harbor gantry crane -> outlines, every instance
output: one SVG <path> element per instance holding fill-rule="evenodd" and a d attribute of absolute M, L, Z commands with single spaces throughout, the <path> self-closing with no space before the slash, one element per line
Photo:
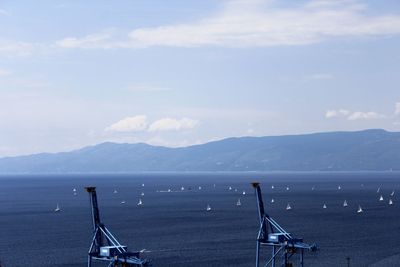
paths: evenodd
<path fill-rule="evenodd" d="M 100 220 L 99 210 L 97 201 L 96 188 L 94 187 L 86 187 L 86 191 L 89 193 L 92 213 L 93 229 L 94 233 L 88 254 L 88 267 L 92 267 L 92 260 L 96 260 L 109 262 L 109 266 L 138 267 L 144 267 L 149 266 L 149 260 L 140 258 L 140 252 L 130 252 L 127 250 L 127 246 L 121 245 L 117 240 Z"/>
<path fill-rule="evenodd" d="M 263 246 L 267 246 L 272 247 L 272 254 L 271 256 L 264 266 L 268 266 L 275 267 L 276 262 L 279 261 L 279 255 L 281 258 L 281 266 L 286 267 L 290 267 L 294 265 L 289 261 L 295 253 L 300 253 L 300 266 L 304 267 L 304 250 L 316 251 L 317 248 L 315 244 L 311 245 L 304 243 L 302 238 L 296 238 L 286 231 L 272 218 L 266 213 L 265 213 L 260 186 L 258 182 L 255 182 L 251 184 L 255 190 L 257 202 L 259 219 L 259 229 L 257 237 L 256 254 L 256 267 L 259 267 L 260 257 L 260 251 Z"/>

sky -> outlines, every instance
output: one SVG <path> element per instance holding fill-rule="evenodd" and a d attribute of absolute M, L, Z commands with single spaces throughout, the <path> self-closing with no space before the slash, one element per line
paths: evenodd
<path fill-rule="evenodd" d="M 200 1 L 174 0 L 65 1 L 59 0 L 1 0 L 0 5 L 0 157 L 46 152 L 68 151 L 108 141 L 123 143 L 144 143 L 172 147 L 193 145 L 229 137 L 282 135 L 332 131 L 352 131 L 373 128 L 381 128 L 391 131 L 400 131 L 400 0 L 204 0 Z"/>

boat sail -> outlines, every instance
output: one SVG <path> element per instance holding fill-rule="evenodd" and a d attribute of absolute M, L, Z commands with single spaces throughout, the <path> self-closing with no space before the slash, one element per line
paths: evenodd
<path fill-rule="evenodd" d="M 138 203 L 136 204 L 139 206 L 143 205 L 142 199 L 140 198 Z"/>
<path fill-rule="evenodd" d="M 393 190 L 390 195 L 390 196 L 394 196 L 395 192 L 394 190 Z"/>
<path fill-rule="evenodd" d="M 292 209 L 289 203 L 288 202 L 286 209 L 287 210 L 291 210 Z"/>
<path fill-rule="evenodd" d="M 323 206 L 323 209 L 326 209 L 327 207 L 325 203 Z"/>
<path fill-rule="evenodd" d="M 379 199 L 379 201 L 383 201 L 384 200 L 382 194 Z"/>
<path fill-rule="evenodd" d="M 343 207 L 347 207 L 348 205 L 346 199 L 343 204 Z"/>
<path fill-rule="evenodd" d="M 241 202 L 240 198 L 239 198 L 236 204 L 236 206 L 241 206 Z"/>
<path fill-rule="evenodd" d="M 357 212 L 358 213 L 362 213 L 363 211 L 363 210 L 359 204 L 359 206 Z"/>
<path fill-rule="evenodd" d="M 57 205 L 54 211 L 57 212 L 61 211 L 61 209 L 58 203 L 57 204 Z"/>
<path fill-rule="evenodd" d="M 391 198 L 389 201 L 389 205 L 393 205 L 393 202 Z"/>
<path fill-rule="evenodd" d="M 208 204 L 206 208 L 206 211 L 211 211 L 211 206 Z"/>
<path fill-rule="evenodd" d="M 271 203 L 274 203 L 274 199 L 271 199 Z"/>

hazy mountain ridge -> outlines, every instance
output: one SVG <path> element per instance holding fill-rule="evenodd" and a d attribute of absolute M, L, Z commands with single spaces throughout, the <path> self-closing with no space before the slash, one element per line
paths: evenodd
<path fill-rule="evenodd" d="M 272 136 L 268 137 L 250 137 L 230 138 L 205 144 L 179 148 L 171 148 L 147 145 L 142 143 L 134 144 L 119 144 L 107 142 L 73 151 L 51 154 L 46 153 L 26 156 L 4 158 L 0 159 L 0 173 L 48 173 L 91 172 L 130 172 L 153 171 L 351 171 L 372 170 L 376 171 L 395 170 L 400 170 L 400 132 L 389 132 L 382 130 L 376 129 L 354 132 L 332 132 L 301 135 Z"/>

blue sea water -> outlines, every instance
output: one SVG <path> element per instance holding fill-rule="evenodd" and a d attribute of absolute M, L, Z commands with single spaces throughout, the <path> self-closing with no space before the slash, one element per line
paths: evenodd
<path fill-rule="evenodd" d="M 399 215 L 400 173 L 276 173 L 217 173 L 120 174 L 112 175 L 96 174 L 74 175 L 18 175 L 0 177 L 0 260 L 3 266 L 85 266 L 92 233 L 91 218 L 88 195 L 84 190 L 85 186 L 97 186 L 101 219 L 119 240 L 133 250 L 147 249 L 151 252 L 143 254 L 152 260 L 153 266 L 254 266 L 256 238 L 258 228 L 255 196 L 250 182 L 259 181 L 262 187 L 266 211 L 288 231 L 310 243 L 317 243 L 320 249 L 317 253 L 305 253 L 305 266 L 347 266 L 346 257 L 350 257 L 351 266 L 366 266 L 400 253 L 400 222 Z M 389 195 L 393 190 L 397 193 L 392 198 L 394 205 L 388 206 Z M 63 211 L 54 213 L 57 202 Z M 359 204 L 363 207 L 364 213 L 356 213 Z M 242 207 L 236 207 L 236 201 L 240 196 Z M 207 204 L 211 204 L 212 212 L 205 212 Z M 293 207 L 289 212 L 285 208 L 288 202 Z M 143 201 L 143 206 L 136 206 L 140 197 Z M 349 205 L 346 209 L 342 205 L 345 198 Z M 77 188 L 77 195 L 73 196 L 73 188 Z M 265 250 L 264 259 L 271 252 Z M 385 201 L 378 201 L 381 194 Z M 273 197 L 276 203 L 269 203 Z M 107 266 L 103 263 L 93 266 Z M 323 204 L 327 204 L 327 209 L 322 208 Z M 170 189 L 174 192 L 161 192 Z"/>

